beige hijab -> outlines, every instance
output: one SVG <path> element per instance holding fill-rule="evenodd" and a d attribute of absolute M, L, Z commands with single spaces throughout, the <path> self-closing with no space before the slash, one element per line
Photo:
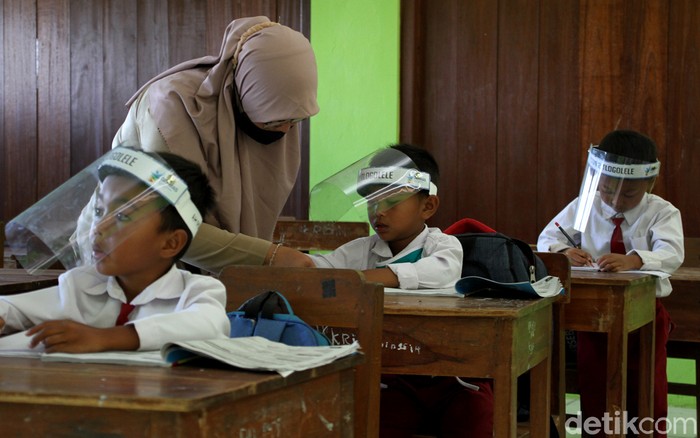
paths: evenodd
<path fill-rule="evenodd" d="M 234 20 L 227 27 L 218 57 L 209 56 L 184 62 L 153 78 L 132 98 L 129 104 L 142 93 L 146 93 L 150 113 L 170 150 L 197 163 L 205 170 L 217 195 L 217 208 L 204 221 L 229 231 L 270 240 L 275 224 L 296 180 L 300 164 L 300 141 L 298 124 L 281 139 L 268 145 L 258 143 L 236 127 L 234 118 L 232 88 L 236 83 L 244 111 L 254 123 L 311 117 L 317 113 L 317 72 L 315 58 L 309 41 L 300 33 L 285 26 L 272 23 L 265 16 Z M 245 40 L 240 37 L 250 30 Z M 238 62 L 234 71 L 234 59 Z"/>

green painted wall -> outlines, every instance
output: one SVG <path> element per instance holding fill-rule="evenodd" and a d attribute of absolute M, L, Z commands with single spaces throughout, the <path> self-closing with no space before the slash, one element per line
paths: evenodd
<path fill-rule="evenodd" d="M 398 141 L 399 128 L 399 67 L 400 19 L 399 0 L 311 0 L 311 41 L 317 59 L 319 80 L 318 97 L 320 112 L 310 121 L 310 188 L 314 185 L 377 149 Z M 315 210 L 331 211 L 333 206 L 312 205 Z"/>

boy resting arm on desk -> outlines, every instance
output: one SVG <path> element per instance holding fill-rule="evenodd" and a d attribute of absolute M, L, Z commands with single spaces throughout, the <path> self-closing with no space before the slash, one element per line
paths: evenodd
<path fill-rule="evenodd" d="M 463 249 L 457 237 L 443 233 L 437 228 L 429 228 L 425 223 L 436 211 L 439 205 L 437 194 L 439 179 L 439 166 L 427 150 L 411 145 L 399 144 L 378 151 L 319 184 L 312 192 L 312 199 L 325 196 L 322 190 L 328 188 L 330 193 L 356 194 L 360 197 L 347 204 L 366 208 L 370 223 L 376 234 L 372 236 L 356 239 L 325 255 L 311 255 L 312 260 L 319 267 L 355 269 L 363 271 L 367 280 L 382 283 L 386 286 L 406 289 L 449 288 L 461 277 Z M 455 377 L 383 374 L 380 401 L 380 437 L 410 437 L 417 433 L 442 436 L 464 437 L 491 436 L 493 427 L 493 391 L 488 381 L 471 381 L 463 386 Z"/>
<path fill-rule="evenodd" d="M 175 263 L 186 251 L 214 198 L 206 177 L 197 165 L 176 155 L 167 153 L 154 154 L 119 146 L 93 165 L 93 172 L 81 172 L 62 186 L 69 190 L 79 186 L 71 182 L 77 178 L 98 177 L 95 212 L 90 234 L 93 259 L 60 275 L 58 286 L 19 295 L 0 297 L 0 327 L 4 333 L 28 329 L 27 335 L 31 337 L 30 348 L 42 344 L 47 352 L 81 353 L 114 350 L 156 350 L 167 342 L 228 337 L 230 328 L 225 309 L 226 293 L 223 284 L 213 277 L 198 275 L 177 268 Z"/>
<path fill-rule="evenodd" d="M 348 178 L 333 176 L 338 180 L 347 180 L 349 185 L 357 185 L 346 189 L 345 193 L 357 193 L 362 197 L 353 203 L 357 206 L 366 208 L 370 223 L 376 234 L 354 240 L 327 254 L 310 256 L 317 267 L 355 269 L 363 271 L 367 280 L 381 283 L 385 286 L 406 289 L 444 288 L 452 286 L 460 278 L 462 265 L 462 246 L 456 237 L 442 233 L 438 228 L 429 228 L 425 222 L 436 213 L 439 203 L 437 187 L 439 175 L 437 164 L 431 155 L 425 150 L 411 145 L 402 144 L 381 150 L 368 157 L 368 167 L 357 169 L 359 162 L 342 171 Z"/>

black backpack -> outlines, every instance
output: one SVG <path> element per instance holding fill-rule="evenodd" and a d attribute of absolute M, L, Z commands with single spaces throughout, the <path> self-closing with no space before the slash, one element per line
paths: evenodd
<path fill-rule="evenodd" d="M 547 270 L 542 260 L 535 255 L 529 244 L 517 239 L 496 232 L 494 233 L 465 233 L 455 235 L 463 246 L 463 258 L 462 277 L 477 276 L 486 278 L 503 283 L 513 283 L 527 281 L 534 282 L 547 276 Z"/>

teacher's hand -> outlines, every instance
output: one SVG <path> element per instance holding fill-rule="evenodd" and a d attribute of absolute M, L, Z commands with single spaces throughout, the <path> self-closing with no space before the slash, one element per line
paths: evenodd
<path fill-rule="evenodd" d="M 309 256 L 306 254 L 294 249 L 280 245 L 275 244 L 269 250 L 264 265 L 283 267 L 316 267 Z"/>

